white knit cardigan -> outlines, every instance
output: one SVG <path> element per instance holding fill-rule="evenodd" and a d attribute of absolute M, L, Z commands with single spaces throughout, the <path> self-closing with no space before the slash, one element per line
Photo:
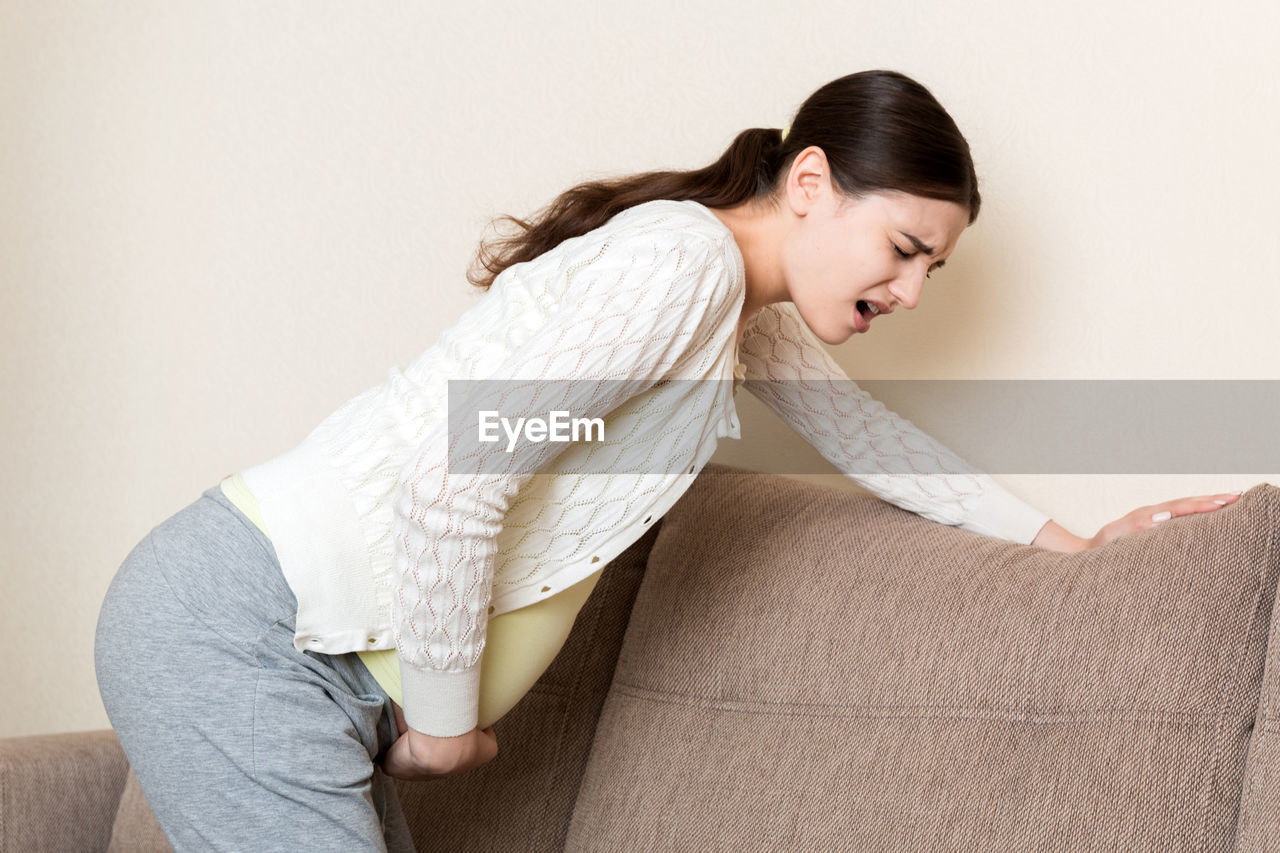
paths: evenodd
<path fill-rule="evenodd" d="M 553 595 L 599 570 L 636 540 L 681 497 L 724 436 L 741 437 L 733 395 L 740 381 L 842 472 L 877 496 L 934 521 L 1027 544 L 1049 519 L 856 388 L 787 302 L 768 305 L 753 318 L 735 354 L 737 326 L 745 299 L 744 261 L 729 229 L 699 202 L 658 200 L 625 209 L 603 225 L 499 274 L 488 292 L 409 365 L 336 409 L 292 450 L 241 472 L 258 503 L 287 581 L 298 599 L 295 647 L 328 653 L 397 648 L 407 723 L 428 735 L 455 736 L 475 728 L 487 619 Z M 450 380 L 500 379 L 503 396 L 522 415 L 555 408 L 605 422 L 605 442 L 521 442 L 509 453 L 505 439 L 459 458 L 448 451 L 460 438 L 448 419 Z M 475 410 L 483 383 L 455 383 L 457 412 Z"/>

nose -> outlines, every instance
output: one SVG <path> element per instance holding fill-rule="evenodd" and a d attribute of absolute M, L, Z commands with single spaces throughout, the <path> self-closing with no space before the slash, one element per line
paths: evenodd
<path fill-rule="evenodd" d="M 924 281 L 924 275 L 908 273 L 893 281 L 888 288 L 890 292 L 902 306 L 908 309 L 914 309 L 918 304 Z"/>

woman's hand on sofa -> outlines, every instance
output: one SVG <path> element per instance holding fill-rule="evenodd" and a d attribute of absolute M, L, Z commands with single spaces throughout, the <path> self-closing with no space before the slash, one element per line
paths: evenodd
<path fill-rule="evenodd" d="M 1101 528 L 1092 538 L 1087 539 L 1075 535 L 1051 520 L 1043 526 L 1031 544 L 1048 550 L 1072 553 L 1099 547 L 1123 535 L 1153 528 L 1173 517 L 1211 511 L 1231 504 L 1242 495 L 1236 493 L 1181 498 L 1155 505 L 1140 507 Z"/>
<path fill-rule="evenodd" d="M 1121 536 L 1153 528 L 1173 517 L 1214 511 L 1235 502 L 1241 495 L 1234 493 L 1179 498 L 1154 505 L 1140 507 L 1105 525 L 1088 542 L 1087 548 L 1100 547 Z"/>
<path fill-rule="evenodd" d="M 382 761 L 383 771 L 391 777 L 408 781 L 421 781 L 437 779 L 455 773 L 466 771 L 487 762 L 496 756 L 498 751 L 496 736 L 492 726 L 482 730 L 478 728 L 458 736 L 446 737 L 431 736 L 408 727 L 401 706 L 392 702 L 399 737 L 387 751 Z"/>

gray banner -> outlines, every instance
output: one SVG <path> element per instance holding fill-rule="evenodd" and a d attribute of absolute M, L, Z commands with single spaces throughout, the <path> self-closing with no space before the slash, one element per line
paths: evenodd
<path fill-rule="evenodd" d="M 727 405 L 753 393 L 844 474 L 906 475 L 966 473 L 1021 474 L 1223 475 L 1280 471 L 1280 380 L 950 380 L 748 381 L 734 398 L 730 381 L 669 380 L 635 395 L 647 383 L 598 381 L 450 380 L 449 385 L 450 472 L 536 473 L 550 457 L 565 452 L 581 474 L 669 474 L 686 470 L 708 418 L 723 418 Z M 574 419 L 593 417 L 591 410 L 610 400 L 623 401 L 588 428 L 582 422 L 573 441 Z M 785 473 L 830 473 L 830 468 Z M 550 445 L 557 434 L 570 441 Z"/>

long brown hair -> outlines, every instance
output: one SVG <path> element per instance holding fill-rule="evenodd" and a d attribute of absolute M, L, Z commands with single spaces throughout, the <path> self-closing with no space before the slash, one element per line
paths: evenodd
<path fill-rule="evenodd" d="M 827 157 L 834 186 L 846 197 L 857 198 L 876 191 L 895 191 L 958 203 L 969 210 L 969 225 L 976 219 L 981 203 L 977 178 L 968 144 L 945 109 L 924 86 L 898 71 L 868 70 L 846 75 L 820 87 L 802 103 L 784 140 L 779 128 L 751 128 L 741 131 L 718 160 L 703 168 L 686 171 L 662 170 L 582 183 L 567 190 L 528 221 L 507 215 L 496 218 L 514 223 L 521 233 L 481 243 L 474 263 L 482 272 L 467 275 L 470 283 L 487 291 L 498 274 L 510 266 L 533 259 L 568 239 L 594 230 L 622 210 L 655 199 L 694 200 L 716 209 L 754 200 L 777 204 L 781 198 L 781 185 L 796 154 L 810 146 L 819 146 Z"/>

